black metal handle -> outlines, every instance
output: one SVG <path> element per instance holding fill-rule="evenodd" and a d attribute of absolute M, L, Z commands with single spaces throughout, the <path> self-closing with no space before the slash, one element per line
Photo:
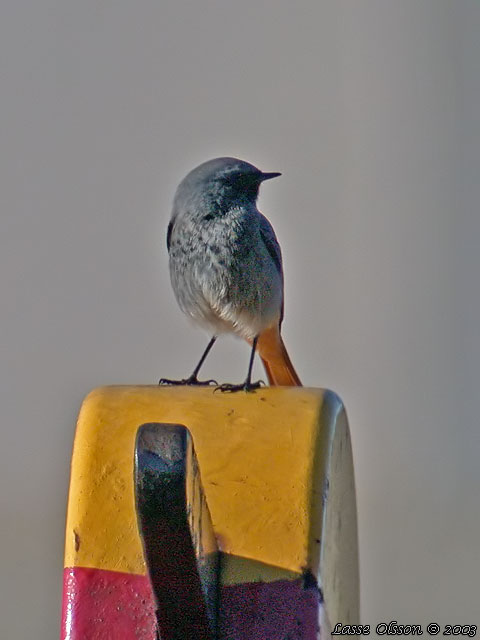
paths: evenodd
<path fill-rule="evenodd" d="M 144 551 L 145 560 L 157 607 L 158 637 L 164 640 L 214 640 L 216 636 L 217 587 L 218 571 L 218 551 L 209 512 L 203 492 L 199 470 L 190 433 L 186 427 L 180 425 L 149 423 L 141 426 L 138 430 L 135 451 L 135 492 L 138 523 Z"/>

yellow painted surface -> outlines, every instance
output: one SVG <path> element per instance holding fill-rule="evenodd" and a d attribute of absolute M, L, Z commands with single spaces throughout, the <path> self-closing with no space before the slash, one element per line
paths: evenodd
<path fill-rule="evenodd" d="M 221 571 L 221 581 L 222 585 L 229 585 L 242 584 L 256 582 L 270 582 L 280 580 L 294 580 L 301 577 L 301 573 L 297 571 L 291 571 L 250 559 L 228 554 L 222 554 L 220 563 Z"/>
<path fill-rule="evenodd" d="M 221 550 L 226 553 L 225 578 L 228 583 L 247 581 L 251 578 L 270 580 L 299 574 L 307 567 L 317 574 L 322 523 L 322 504 L 320 479 L 324 478 L 332 434 L 341 403 L 333 393 L 307 388 L 268 388 L 249 394 L 242 393 L 230 394 L 214 393 L 212 388 L 161 387 L 155 386 L 117 386 L 96 389 L 87 396 L 80 411 L 74 449 L 66 531 L 65 566 L 81 566 L 143 574 L 145 570 L 134 508 L 133 455 L 136 432 L 140 425 L 151 422 L 184 424 L 191 431 L 214 528 Z M 256 561 L 249 565 L 244 559 Z"/>

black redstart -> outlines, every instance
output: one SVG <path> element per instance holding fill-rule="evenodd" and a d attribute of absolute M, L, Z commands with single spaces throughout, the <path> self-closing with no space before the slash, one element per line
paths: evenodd
<path fill-rule="evenodd" d="M 223 391 L 251 390 L 258 388 L 260 383 L 250 381 L 255 350 L 260 354 L 270 385 L 301 386 L 300 382 L 282 341 L 280 330 L 283 314 L 283 275 L 281 251 L 271 224 L 257 209 L 256 204 L 260 184 L 264 181 L 279 176 L 279 173 L 264 173 L 249 163 L 231 157 L 223 157 L 208 161 L 195 168 L 182 180 L 175 194 L 172 215 L 167 234 L 171 282 L 179 307 L 194 321 L 208 330 L 212 337 L 199 363 L 190 377 L 180 381 L 161 379 L 162 384 L 211 384 L 212 380 L 202 382 L 196 379 L 201 366 L 219 334 L 228 332 L 236 334 L 247 340 L 252 346 L 247 378 L 241 385 L 223 384 L 218 388 Z"/>

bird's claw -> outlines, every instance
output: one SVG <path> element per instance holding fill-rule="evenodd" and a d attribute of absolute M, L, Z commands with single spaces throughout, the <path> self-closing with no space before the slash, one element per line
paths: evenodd
<path fill-rule="evenodd" d="M 217 381 L 213 379 L 203 381 L 199 380 L 194 376 L 190 376 L 189 378 L 180 380 L 173 380 L 165 378 L 161 378 L 159 381 L 159 385 L 164 386 L 164 385 L 177 386 L 207 386 L 218 385 Z"/>
<path fill-rule="evenodd" d="M 265 385 L 264 381 L 260 380 L 255 382 L 248 381 L 238 384 L 224 383 L 216 387 L 214 391 L 227 392 L 232 393 L 240 391 L 250 392 L 254 391 L 258 389 L 263 385 Z"/>

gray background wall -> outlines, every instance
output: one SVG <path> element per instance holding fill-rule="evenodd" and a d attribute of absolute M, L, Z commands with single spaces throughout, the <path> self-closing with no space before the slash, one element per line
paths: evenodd
<path fill-rule="evenodd" d="M 285 341 L 306 385 L 331 387 L 344 398 L 350 417 L 356 467 L 360 532 L 362 620 L 373 625 L 394 619 L 402 623 L 479 623 L 478 577 L 480 566 L 480 479 L 477 387 L 480 373 L 479 302 L 480 12 L 478 0 L 365 0 L 202 2 L 21 0 L 0 3 L 1 152 L 0 156 L 1 416 L 0 630 L 4 639 L 58 637 L 64 518 L 74 423 L 83 395 L 103 383 L 154 383 L 161 375 L 182 376 L 189 372 L 207 339 L 184 321 L 170 291 L 164 235 L 175 185 L 196 164 L 216 155 L 235 155 L 284 177 L 263 187 L 259 205 L 273 223 L 283 247 L 286 276 Z M 238 381 L 244 374 L 249 350 L 241 342 L 226 338 L 208 361 L 206 374 Z"/>

